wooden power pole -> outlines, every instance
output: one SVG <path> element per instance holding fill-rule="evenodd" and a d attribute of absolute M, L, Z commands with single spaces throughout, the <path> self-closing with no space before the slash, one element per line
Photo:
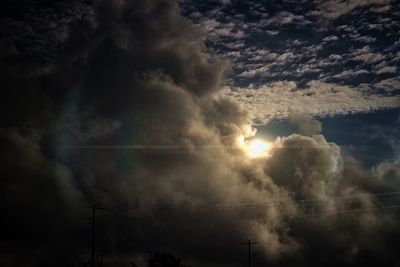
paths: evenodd
<path fill-rule="evenodd" d="M 92 206 L 86 208 L 90 208 L 92 211 L 92 216 L 91 223 L 92 227 L 91 244 L 91 267 L 95 267 L 95 255 L 96 237 L 96 211 L 98 210 L 102 210 L 105 208 L 96 206 L 96 202 L 94 200 Z"/>
<path fill-rule="evenodd" d="M 248 242 L 241 244 L 243 245 L 247 245 L 248 247 L 248 267 L 251 267 L 251 257 L 252 255 L 251 250 L 251 246 L 254 245 L 258 244 L 258 242 L 251 242 L 251 240 L 248 240 Z"/>

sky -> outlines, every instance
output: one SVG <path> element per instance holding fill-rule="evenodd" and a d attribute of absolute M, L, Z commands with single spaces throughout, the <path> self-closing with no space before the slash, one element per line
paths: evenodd
<path fill-rule="evenodd" d="M 398 140 L 398 136 L 390 130 L 398 126 L 399 87 L 400 39 L 400 6 L 398 1 L 189 1 L 183 0 L 181 3 L 184 14 L 207 31 L 207 46 L 219 55 L 232 63 L 232 72 L 224 93 L 236 99 L 247 110 L 255 123 L 264 126 L 271 122 L 271 127 L 260 127 L 267 135 L 272 131 L 278 135 L 289 134 L 295 131 L 275 132 L 285 125 L 278 126 L 276 122 L 285 124 L 285 120 L 293 114 L 299 113 L 321 118 L 323 133 L 328 139 L 342 145 L 362 146 L 365 153 L 387 153 L 383 158 L 389 160 L 395 158 L 398 153 L 397 145 L 393 146 L 393 141 Z M 365 164 L 370 167 L 382 160 L 382 158 L 370 159 L 358 155 Z M 386 128 L 383 132 L 394 135 L 381 141 L 377 136 L 381 135 L 382 127 Z M 367 130 L 368 134 L 360 139 L 351 135 L 363 135 Z M 338 133 L 338 129 L 347 129 Z"/>
<path fill-rule="evenodd" d="M 105 266 L 167 267 L 172 266 L 236 267 L 248 265 L 247 242 L 253 242 L 251 260 L 253 266 L 399 266 L 400 180 L 400 2 L 393 0 L 287 0 L 283 1 L 185 0 L 105 0 L 89 1 L 5 0 L 0 3 L 0 181 L 0 266 L 100 266 L 100 253 Z M 92 208 L 97 205 L 94 229 Z"/>

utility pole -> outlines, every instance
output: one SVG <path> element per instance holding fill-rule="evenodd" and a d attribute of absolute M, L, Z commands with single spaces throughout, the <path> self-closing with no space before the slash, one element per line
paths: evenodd
<path fill-rule="evenodd" d="M 243 245 L 247 245 L 248 247 L 248 267 L 251 267 L 251 246 L 253 245 L 260 244 L 257 242 L 251 242 L 251 240 L 248 240 L 248 242 L 241 244 Z"/>
<path fill-rule="evenodd" d="M 99 254 L 100 258 L 100 267 L 103 267 L 103 257 L 104 255 L 103 254 Z"/>
<path fill-rule="evenodd" d="M 95 267 L 95 252 L 96 234 L 96 211 L 98 210 L 102 210 L 105 208 L 96 206 L 96 202 L 94 200 L 92 206 L 86 208 L 90 208 L 92 211 L 92 218 L 91 222 L 92 228 L 92 232 L 91 249 L 91 267 Z M 101 258 L 102 260 L 102 255 Z"/>

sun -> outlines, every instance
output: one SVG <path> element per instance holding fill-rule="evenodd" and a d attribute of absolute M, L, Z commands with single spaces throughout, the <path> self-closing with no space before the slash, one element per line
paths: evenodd
<path fill-rule="evenodd" d="M 269 152 L 273 146 L 273 143 L 257 138 L 253 138 L 249 140 L 245 140 L 244 136 L 240 136 L 237 140 L 239 146 L 249 158 L 262 158 L 270 156 Z"/>
<path fill-rule="evenodd" d="M 259 139 L 253 139 L 247 143 L 247 149 L 246 153 L 249 157 L 254 158 L 266 157 L 269 156 L 269 150 L 271 149 L 272 145 L 272 143 Z"/>

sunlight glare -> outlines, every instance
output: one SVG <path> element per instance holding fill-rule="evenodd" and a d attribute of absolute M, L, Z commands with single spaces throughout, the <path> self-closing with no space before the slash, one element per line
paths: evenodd
<path fill-rule="evenodd" d="M 248 143 L 247 154 L 249 157 L 254 158 L 265 157 L 269 155 L 269 151 L 272 145 L 271 143 L 260 139 L 253 139 Z"/>

